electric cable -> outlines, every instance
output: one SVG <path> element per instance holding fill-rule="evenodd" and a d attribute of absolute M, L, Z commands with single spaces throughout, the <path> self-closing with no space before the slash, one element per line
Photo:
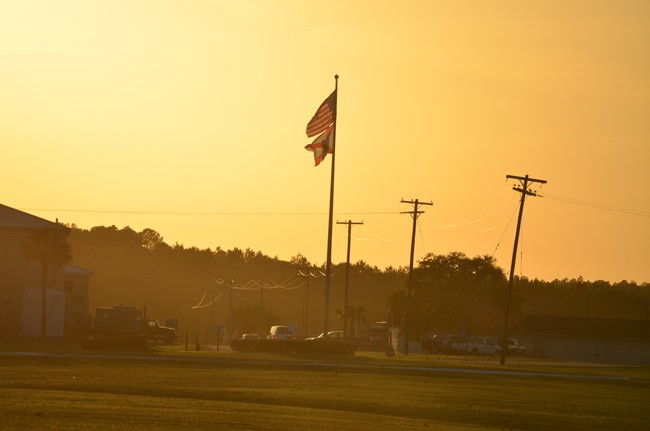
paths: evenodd
<path fill-rule="evenodd" d="M 546 195 L 537 195 L 540 197 L 572 204 L 595 208 L 605 210 L 616 212 L 644 217 L 650 217 L 650 211 L 641 210 L 619 207 L 607 204 L 604 204 L 586 201 L 554 195 L 544 194 Z"/>
<path fill-rule="evenodd" d="M 491 256 L 493 258 L 502 241 L 517 211 L 517 207 L 519 206 L 519 201 L 517 201 L 517 203 L 507 224 L 502 235 L 501 236 Z"/>

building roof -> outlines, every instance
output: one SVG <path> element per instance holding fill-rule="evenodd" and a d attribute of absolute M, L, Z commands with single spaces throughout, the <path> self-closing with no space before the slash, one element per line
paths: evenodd
<path fill-rule="evenodd" d="M 521 328 L 515 329 L 527 335 L 537 335 L 567 337 L 590 338 L 627 339 L 645 340 L 650 342 L 650 322 L 643 320 L 629 320 L 594 318 L 562 316 L 527 315 L 522 323 Z"/>
<path fill-rule="evenodd" d="M 16 209 L 0 204 L 0 228 L 16 228 L 39 229 L 45 228 L 52 229 L 58 229 L 67 230 L 68 228 L 64 225 L 46 220 L 41 218 Z"/>
<path fill-rule="evenodd" d="M 67 264 L 66 264 L 64 268 L 64 274 L 67 275 L 75 275 L 88 276 L 92 275 L 92 271 L 87 270 L 73 265 Z"/>

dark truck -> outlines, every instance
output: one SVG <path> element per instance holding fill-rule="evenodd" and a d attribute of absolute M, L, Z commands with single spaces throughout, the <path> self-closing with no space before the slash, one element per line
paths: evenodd
<path fill-rule="evenodd" d="M 145 336 L 147 340 L 155 342 L 163 342 L 167 344 L 173 344 L 176 339 L 176 330 L 173 328 L 160 326 L 156 320 L 144 318 L 141 310 L 139 310 L 132 306 L 127 306 L 119 305 L 111 307 L 97 307 L 95 317 L 93 333 L 95 337 Z"/>

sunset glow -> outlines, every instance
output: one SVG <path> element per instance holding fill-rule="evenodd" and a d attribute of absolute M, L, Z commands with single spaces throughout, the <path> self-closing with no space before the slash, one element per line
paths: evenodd
<path fill-rule="evenodd" d="M 305 151 L 305 124 L 334 87 L 334 74 L 339 75 L 334 219 L 364 221 L 353 229 L 352 258 L 383 268 L 408 265 L 411 222 L 401 198 L 434 202 L 419 219 L 415 257 L 461 251 L 469 256 L 494 254 L 503 269 L 510 265 L 519 195 L 505 175 L 540 177 L 549 183 L 533 188 L 542 196 L 526 200 L 517 274 L 549 280 L 559 277 L 650 282 L 650 120 L 650 1 L 456 1 L 166 1 L 0 0 L 0 156 L 3 204 L 43 217 L 87 229 L 99 225 L 155 229 L 167 243 L 204 248 L 250 248 L 286 260 L 300 253 L 318 265 L 325 262 L 331 157 L 315 168 L 312 153 Z M 334 226 L 333 262 L 346 259 L 347 229 Z"/>

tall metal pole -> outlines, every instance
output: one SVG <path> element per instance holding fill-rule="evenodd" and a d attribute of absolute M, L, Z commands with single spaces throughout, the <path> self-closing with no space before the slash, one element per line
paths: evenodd
<path fill-rule="evenodd" d="M 346 271 L 345 281 L 344 304 L 343 312 L 344 324 L 343 332 L 346 337 L 348 336 L 348 329 L 347 331 L 349 317 L 348 312 L 348 304 L 349 282 L 350 255 L 351 243 L 351 229 L 353 224 L 362 225 L 364 222 L 353 222 L 349 219 L 348 221 L 342 222 L 337 221 L 337 224 L 346 224 L 348 227 L 347 250 Z"/>
<path fill-rule="evenodd" d="M 413 219 L 412 236 L 410 253 L 409 274 L 407 286 L 407 294 L 405 312 L 404 354 L 409 355 L 410 334 L 411 328 L 411 292 L 413 273 L 415 239 L 417 219 L 419 215 L 423 213 L 423 211 L 418 211 L 418 205 L 434 205 L 430 202 L 420 202 L 417 198 L 413 201 L 406 201 L 402 198 L 401 203 L 408 203 L 414 205 L 414 210 L 409 212 L 401 212 L 404 213 L 412 214 Z"/>
<path fill-rule="evenodd" d="M 333 122 L 334 124 L 333 133 L 331 172 L 330 198 L 329 207 L 328 232 L 326 270 L 325 289 L 324 314 L 323 333 L 327 335 L 328 331 L 329 305 L 329 301 L 331 281 L 331 262 L 332 240 L 333 214 L 334 192 L 335 166 L 336 142 L 338 99 L 338 80 L 339 76 L 335 74 L 335 104 L 336 108 L 333 114 Z"/>
<path fill-rule="evenodd" d="M 500 364 L 505 364 L 505 358 L 507 353 L 508 343 L 507 339 L 508 331 L 510 306 L 516 261 L 516 257 L 521 223 L 526 195 L 536 196 L 535 192 L 528 190 L 528 186 L 529 182 L 536 182 L 544 184 L 546 180 L 533 179 L 526 175 L 522 177 L 507 175 L 506 179 L 516 179 L 522 182 L 522 187 L 513 187 L 514 190 L 521 193 L 521 198 L 515 237 L 510 271 L 505 313 L 504 325 L 501 342 L 501 347 Z"/>

